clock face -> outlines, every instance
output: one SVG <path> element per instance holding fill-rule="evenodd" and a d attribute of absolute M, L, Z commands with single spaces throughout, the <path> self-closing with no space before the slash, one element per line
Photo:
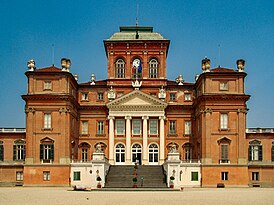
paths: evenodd
<path fill-rule="evenodd" d="M 140 60 L 139 59 L 135 59 L 134 61 L 133 59 L 133 66 L 137 68 L 137 66 L 138 68 L 140 64 Z"/>

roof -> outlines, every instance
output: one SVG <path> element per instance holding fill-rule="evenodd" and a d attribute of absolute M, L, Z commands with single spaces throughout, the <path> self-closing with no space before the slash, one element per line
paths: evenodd
<path fill-rule="evenodd" d="M 140 27 L 132 26 L 129 26 L 125 27 L 120 27 L 120 32 L 115 33 L 106 41 L 116 41 L 135 40 L 166 40 L 160 33 L 154 32 L 153 31 L 153 27 L 146 27 L 142 26 Z M 138 38 L 136 38 L 136 35 L 138 31 Z"/>
<path fill-rule="evenodd" d="M 237 72 L 235 70 L 227 68 L 223 68 L 219 67 L 217 68 L 211 69 L 210 72 Z"/>
<path fill-rule="evenodd" d="M 54 66 L 49 67 L 41 68 L 34 70 L 34 72 L 60 72 L 63 70 L 60 68 L 58 68 L 53 65 Z"/>

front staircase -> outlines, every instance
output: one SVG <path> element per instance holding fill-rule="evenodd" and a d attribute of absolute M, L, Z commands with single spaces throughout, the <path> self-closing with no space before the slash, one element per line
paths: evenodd
<path fill-rule="evenodd" d="M 163 171 L 163 167 L 159 165 L 139 165 L 137 171 L 137 186 L 141 188 L 167 188 L 167 186 L 164 173 Z M 109 172 L 106 178 L 105 188 L 129 188 L 133 187 L 133 182 L 132 180 L 134 176 L 134 166 L 132 165 L 114 165 L 110 166 Z"/>

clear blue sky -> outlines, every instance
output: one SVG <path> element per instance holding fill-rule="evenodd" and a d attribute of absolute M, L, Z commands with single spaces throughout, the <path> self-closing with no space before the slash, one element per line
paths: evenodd
<path fill-rule="evenodd" d="M 221 51 L 220 63 L 221 67 L 236 68 L 235 61 L 240 58 L 247 60 L 245 70 L 247 74 L 245 91 L 252 96 L 248 103 L 247 127 L 274 127 L 274 63 L 274 0 L 248 0 L 250 1 L 232 0 L 221 1 L 217 0 L 208 1 L 182 0 L 117 0 L 113 1 L 69 0 L 0 0 L 0 71 L 1 77 L 0 86 L 1 90 L 0 99 L 0 127 L 25 127 L 24 101 L 20 97 L 27 92 L 27 79 L 24 73 L 27 69 L 26 62 L 33 57 L 38 68 L 50 66 L 52 62 L 51 52 L 53 43 L 55 47 L 55 56 L 54 61 L 56 66 L 60 67 L 60 59 L 65 56 L 72 60 L 71 73 L 78 73 L 80 82 L 87 82 L 91 73 L 95 73 L 98 80 L 107 78 L 107 61 L 103 45 L 103 41 L 119 30 L 119 26 L 135 25 L 136 4 L 139 3 L 139 26 L 154 26 L 154 31 L 159 32 L 165 37 L 171 40 L 167 63 L 167 77 L 173 81 L 179 74 L 183 74 L 185 81 L 194 82 L 195 73 L 201 73 L 201 59 L 206 56 L 211 59 L 213 66 L 217 67 L 219 63 L 218 47 L 220 43 Z"/>

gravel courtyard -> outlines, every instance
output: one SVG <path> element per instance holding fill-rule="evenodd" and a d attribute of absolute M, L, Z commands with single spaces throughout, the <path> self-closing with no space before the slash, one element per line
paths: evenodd
<path fill-rule="evenodd" d="M 0 187 L 0 205 L 44 205 L 48 204 L 55 205 L 81 205 L 90 204 L 94 205 L 98 204 L 103 205 L 122 205 L 126 204 L 135 205 L 139 204 L 156 205 L 180 205 L 202 205 L 206 204 L 215 205 L 232 205 L 247 205 L 251 204 L 274 205 L 274 188 L 244 188 L 208 189 L 204 188 L 186 189 L 184 191 L 176 192 L 152 192 L 130 191 L 124 191 L 120 192 L 114 191 L 111 192 L 107 191 L 73 191 L 68 188 L 56 188 L 26 187 Z"/>

